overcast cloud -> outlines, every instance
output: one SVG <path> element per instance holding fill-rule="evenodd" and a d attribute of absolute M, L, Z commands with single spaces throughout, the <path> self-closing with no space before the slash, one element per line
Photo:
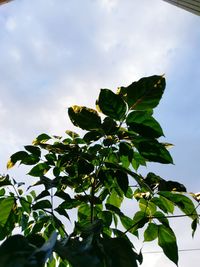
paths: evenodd
<path fill-rule="evenodd" d="M 191 191 L 200 191 L 199 166 L 200 133 L 199 122 L 200 113 L 199 109 L 200 95 L 200 65 L 199 56 L 200 36 L 199 17 L 172 6 L 160 0 L 58 0 L 16 0 L 0 7 L 0 123 L 1 127 L 0 136 L 0 173 L 6 172 L 6 162 L 10 155 L 32 141 L 39 134 L 43 132 L 55 134 L 62 134 L 67 129 L 72 127 L 67 117 L 67 108 L 73 104 L 86 105 L 93 107 L 100 88 L 109 88 L 115 90 L 117 86 L 126 85 L 142 77 L 157 74 L 165 74 L 167 81 L 167 89 L 159 107 L 157 108 L 156 115 L 164 129 L 167 141 L 174 143 L 175 147 L 171 151 L 176 165 L 168 166 L 152 165 L 153 170 L 166 178 L 179 180 L 187 185 Z M 153 267 L 164 266 L 168 267 L 174 265 L 162 256 L 149 255 L 145 257 L 144 267 L 149 266 L 149 258 Z M 179 246 L 200 247 L 198 239 L 191 243 L 189 233 L 186 239 L 188 243 L 181 242 Z M 187 261 L 188 257 L 181 254 L 180 267 L 189 267 L 192 263 Z M 15 169 L 11 173 L 16 175 L 17 171 L 22 175 L 20 171 Z M 195 253 L 195 262 L 200 259 Z"/>

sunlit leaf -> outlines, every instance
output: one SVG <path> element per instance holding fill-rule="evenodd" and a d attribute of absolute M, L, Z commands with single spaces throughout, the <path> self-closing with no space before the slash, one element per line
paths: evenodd
<path fill-rule="evenodd" d="M 42 143 L 42 144 L 47 142 L 47 141 L 51 139 L 52 138 L 48 135 L 44 133 L 42 134 L 40 134 L 32 143 L 33 145 L 37 145 L 41 143 Z"/>
<path fill-rule="evenodd" d="M 88 108 L 83 106 L 78 106 L 77 105 L 70 107 L 68 110 L 68 114 L 70 118 L 70 119 L 74 125 L 86 130 L 93 130 L 97 129 L 101 127 L 101 119 L 97 112 L 93 109 Z"/>
<path fill-rule="evenodd" d="M 164 91 L 165 87 L 165 78 L 162 76 L 153 75 L 155 76 L 145 77 L 136 82 L 134 82 L 130 85 L 127 87 L 120 87 L 118 90 L 118 94 L 122 96 L 128 104 L 128 105 L 130 109 L 139 110 L 147 110 L 155 108 L 159 103 Z"/>

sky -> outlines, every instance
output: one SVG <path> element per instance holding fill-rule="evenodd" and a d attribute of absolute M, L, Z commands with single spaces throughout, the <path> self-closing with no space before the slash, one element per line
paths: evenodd
<path fill-rule="evenodd" d="M 32 1 L 22 0 L 16 0 L 7 4 L 0 6 L 0 173 L 7 173 L 6 164 L 11 154 L 22 149 L 24 145 L 30 144 L 35 137 L 43 132 L 51 134 L 62 135 L 66 129 L 75 129 L 70 122 L 67 115 L 67 108 L 74 104 L 94 107 L 100 88 L 108 88 L 115 91 L 118 86 L 125 86 L 145 76 L 165 74 L 167 86 L 163 97 L 155 112 L 155 116 L 160 123 L 166 136 L 165 141 L 175 145 L 170 151 L 173 157 L 175 165 L 150 164 L 147 171 L 153 171 L 164 178 L 178 181 L 185 184 L 189 192 L 200 192 L 199 166 L 200 134 L 199 120 L 200 116 L 200 62 L 199 58 L 200 36 L 199 17 L 160 0 L 36 0 Z M 172 222 L 177 233 L 178 244 L 180 249 L 200 248 L 199 233 L 192 241 L 189 220 Z M 152 266 L 170 267 L 175 265 L 169 261 L 161 254 L 145 254 L 143 267 Z M 197 251 L 180 253 L 180 267 L 188 267 L 200 260 L 200 255 Z M 29 179 L 22 170 L 16 168 L 8 172 L 14 177 L 20 179 Z M 146 244 L 143 251 L 150 251 L 161 250 L 157 246 Z"/>

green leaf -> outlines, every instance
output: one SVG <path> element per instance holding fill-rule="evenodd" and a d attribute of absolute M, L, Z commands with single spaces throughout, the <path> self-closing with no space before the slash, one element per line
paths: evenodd
<path fill-rule="evenodd" d="M 157 138 L 164 135 L 161 127 L 159 123 L 153 118 L 149 112 L 145 111 L 132 111 L 128 116 L 126 120 L 127 125 L 129 126 L 129 130 L 131 130 L 141 135 L 142 136 L 150 138 Z"/>
<path fill-rule="evenodd" d="M 103 122 L 102 125 L 102 127 L 106 135 L 110 135 L 115 134 L 118 129 L 116 121 L 109 117 L 106 117 Z"/>
<path fill-rule="evenodd" d="M 48 135 L 44 133 L 42 134 L 40 134 L 32 143 L 33 145 L 37 145 L 41 143 L 42 143 L 42 144 L 47 142 L 47 141 L 51 139 L 52 138 Z"/>
<path fill-rule="evenodd" d="M 117 192 L 113 189 L 110 196 L 107 198 L 107 202 L 105 203 L 110 204 L 118 208 L 120 207 L 123 200 L 123 198 L 119 196 Z"/>
<path fill-rule="evenodd" d="M 98 218 L 101 219 L 102 219 L 104 226 L 109 227 L 110 227 L 110 226 L 112 222 L 112 213 L 109 211 L 102 211 L 98 213 Z"/>
<path fill-rule="evenodd" d="M 115 238 L 105 238 L 101 241 L 103 245 L 106 257 L 106 267 L 136 267 L 138 266 L 137 262 L 137 258 L 138 256 L 133 250 L 132 245 L 129 240 L 125 238 L 119 237 Z"/>
<path fill-rule="evenodd" d="M 47 209 L 45 208 L 49 209 L 50 208 L 51 210 L 52 207 L 51 202 L 48 200 L 40 200 L 42 201 L 38 201 L 36 204 L 35 203 L 32 207 L 33 210 L 42 209 Z"/>
<path fill-rule="evenodd" d="M 133 224 L 133 219 L 132 219 L 127 216 L 123 215 L 119 217 L 121 218 L 120 219 L 123 226 L 127 231 L 128 229 L 128 232 L 133 233 L 131 234 L 137 235 L 137 231 L 136 233 L 134 226 L 133 228 L 134 222 Z"/>
<path fill-rule="evenodd" d="M 184 213 L 189 217 L 193 219 L 193 220 L 199 217 L 198 216 L 195 206 L 194 205 L 194 204 L 190 198 L 182 194 L 175 193 L 166 191 L 160 191 L 162 192 L 158 192 L 158 194 L 164 197 L 169 200 L 173 203 Z"/>
<path fill-rule="evenodd" d="M 149 220 L 147 216 L 147 213 L 143 211 L 140 211 L 136 212 L 133 218 L 133 224 L 132 231 L 134 232 L 140 228 L 142 228 Z"/>
<path fill-rule="evenodd" d="M 193 231 L 192 232 L 192 236 L 193 238 L 196 231 L 199 221 L 199 218 L 195 218 L 192 222 L 191 227 Z"/>
<path fill-rule="evenodd" d="M 31 208 L 31 203 L 27 201 L 24 197 L 21 197 L 20 199 L 20 203 L 22 207 L 23 212 L 25 212 L 29 214 L 30 214 Z"/>
<path fill-rule="evenodd" d="M 79 137 L 79 136 L 80 135 L 75 132 L 68 130 L 66 130 L 65 133 L 71 137 L 73 139 Z"/>
<path fill-rule="evenodd" d="M 100 131 L 96 131 L 94 130 L 89 132 L 88 132 L 84 135 L 83 140 L 88 143 L 99 140 L 103 135 Z"/>
<path fill-rule="evenodd" d="M 169 222 L 166 216 L 165 217 L 165 213 L 164 215 L 161 211 L 156 211 L 153 215 L 153 217 L 162 223 L 163 225 L 168 226 L 169 226 Z"/>
<path fill-rule="evenodd" d="M 140 198 L 139 205 L 139 206 L 141 210 L 142 211 L 146 213 L 151 216 L 153 214 L 156 212 L 156 205 L 153 203 L 142 198 L 141 200 Z"/>
<path fill-rule="evenodd" d="M 162 76 L 153 75 L 155 76 L 145 77 L 143 78 L 138 81 L 133 83 L 127 87 L 121 87 L 119 88 L 117 93 L 122 96 L 127 103 L 130 109 L 139 110 L 147 110 L 155 108 L 159 103 L 164 91 L 165 87 L 165 78 Z"/>
<path fill-rule="evenodd" d="M 119 152 L 120 156 L 125 156 L 129 158 L 127 159 L 131 162 L 133 158 L 133 151 L 134 153 L 133 148 L 128 142 L 120 142 L 119 147 Z"/>
<path fill-rule="evenodd" d="M 124 216 L 124 215 L 119 208 L 111 204 L 107 203 L 105 205 L 106 209 L 111 211 L 120 216 Z"/>
<path fill-rule="evenodd" d="M 146 161 L 140 154 L 140 153 L 134 151 L 133 159 L 131 163 L 133 168 L 137 171 L 140 166 L 140 165 L 145 166 L 146 166 Z"/>
<path fill-rule="evenodd" d="M 40 148 L 35 146 L 28 145 L 24 147 L 27 151 L 36 156 L 39 157 L 41 156 L 41 152 Z"/>
<path fill-rule="evenodd" d="M 158 142 L 157 140 L 149 139 L 150 140 L 145 140 L 139 141 L 136 145 L 137 148 L 139 152 L 145 159 L 149 161 L 162 163 L 165 164 L 169 164 L 173 163 L 173 160 L 170 154 L 163 144 Z"/>
<path fill-rule="evenodd" d="M 161 196 L 157 197 L 153 197 L 150 201 L 154 203 L 159 209 L 166 213 L 173 213 L 174 211 L 174 204 L 166 198 L 165 198 Z"/>
<path fill-rule="evenodd" d="M 118 184 L 121 189 L 124 193 L 125 194 L 126 194 L 128 189 L 129 183 L 128 177 L 127 173 L 124 172 L 120 170 L 117 170 L 115 173 L 115 174 L 117 181 Z"/>
<path fill-rule="evenodd" d="M 89 173 L 93 172 L 94 168 L 93 164 L 92 164 L 88 161 L 84 159 L 79 159 L 77 163 L 78 165 L 78 173 L 81 174 L 91 174 Z"/>
<path fill-rule="evenodd" d="M 9 175 L 0 175 L 0 187 L 7 186 L 8 185 L 12 185 L 12 183 L 11 183 Z"/>
<path fill-rule="evenodd" d="M 89 220 L 90 218 L 91 213 L 91 209 L 89 205 L 88 204 L 84 204 L 80 206 L 78 210 L 78 216 L 79 220 Z"/>
<path fill-rule="evenodd" d="M 144 233 L 144 241 L 151 241 L 155 240 L 158 236 L 158 225 L 157 225 L 153 223 L 149 223 L 147 228 Z"/>
<path fill-rule="evenodd" d="M 177 265 L 178 265 L 178 249 L 176 241 L 176 237 L 172 229 L 163 225 L 159 225 L 158 228 L 158 242 L 159 246 L 163 249 L 163 251 L 167 257 Z"/>
<path fill-rule="evenodd" d="M 15 153 L 10 157 L 10 159 L 7 164 L 7 168 L 9 169 L 13 167 L 16 163 L 17 161 L 21 161 L 25 159 L 28 155 L 28 153 L 24 151 L 19 151 Z"/>
<path fill-rule="evenodd" d="M 40 163 L 33 167 L 28 174 L 35 177 L 39 177 L 42 176 L 47 173 L 47 172 L 50 168 L 50 167 L 47 163 L 43 162 L 45 163 Z"/>
<path fill-rule="evenodd" d="M 97 109 L 101 111 L 104 114 L 112 118 L 112 119 L 119 120 L 123 119 L 123 118 L 126 113 L 127 108 L 125 103 L 121 97 L 122 96 L 117 95 L 110 90 L 108 89 L 101 89 L 98 100 L 96 101 Z"/>
<path fill-rule="evenodd" d="M 14 206 L 15 201 L 13 197 L 8 197 L 6 198 L 0 199 L 0 225 L 3 226 L 5 225 L 12 210 Z"/>
<path fill-rule="evenodd" d="M 35 201 L 50 195 L 50 194 L 48 190 L 45 190 L 40 193 L 35 197 Z"/>
<path fill-rule="evenodd" d="M 55 207 L 55 211 L 56 211 L 61 215 L 65 216 L 69 221 L 70 219 L 70 218 L 68 214 L 63 207 L 59 205 L 56 209 Z"/>
<path fill-rule="evenodd" d="M 6 192 L 4 188 L 1 188 L 0 191 L 0 196 L 4 196 Z"/>
<path fill-rule="evenodd" d="M 101 128 L 101 119 L 96 111 L 96 110 L 88 108 L 87 107 L 74 105 L 68 109 L 68 114 L 72 123 L 76 126 L 86 130 L 94 130 L 100 128 Z"/>
<path fill-rule="evenodd" d="M 159 184 L 158 189 L 160 191 L 172 191 L 181 192 L 185 192 L 187 191 L 185 186 L 183 184 L 173 181 L 169 181 L 161 180 Z"/>

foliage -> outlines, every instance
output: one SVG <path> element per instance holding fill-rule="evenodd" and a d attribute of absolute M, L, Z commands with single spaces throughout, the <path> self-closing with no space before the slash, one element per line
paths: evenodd
<path fill-rule="evenodd" d="M 165 164 L 172 164 L 173 160 L 168 150 L 170 144 L 164 143 L 158 139 L 165 135 L 160 125 L 153 116 L 153 110 L 159 103 L 165 88 L 165 77 L 157 75 L 143 78 L 127 87 L 119 87 L 116 94 L 108 89 L 102 89 L 96 102 L 96 109 L 80 106 L 73 106 L 68 109 L 68 115 L 74 125 L 85 131 L 82 137 L 77 133 L 68 130 L 64 137 L 48 135 L 44 133 L 38 136 L 31 145 L 25 146 L 23 151 L 19 151 L 12 155 L 6 167 L 11 168 L 17 163 L 30 166 L 29 174 L 36 182 L 23 192 L 24 184 L 16 181 L 7 175 L 0 178 L 0 239 L 2 240 L 11 235 L 16 227 L 20 227 L 22 233 L 30 245 L 35 245 L 34 256 L 36 251 L 42 251 L 45 241 L 57 230 L 58 238 L 52 249 L 56 254 L 46 263 L 50 267 L 54 267 L 57 261 L 59 267 L 67 266 L 80 267 L 90 266 L 95 267 L 136 267 L 142 263 L 142 253 L 135 250 L 134 239 L 144 237 L 144 242 L 149 242 L 157 239 L 158 244 L 168 258 L 178 265 L 178 250 L 175 233 L 170 226 L 169 219 L 177 208 L 192 220 L 192 230 L 194 235 L 199 220 L 194 202 L 186 190 L 185 186 L 175 181 L 168 181 L 154 173 L 150 172 L 144 177 L 137 172 L 141 165 L 145 166 L 149 162 L 155 162 Z M 73 209 L 77 210 L 77 217 L 72 234 L 65 227 L 65 221 L 71 219 L 68 213 Z M 132 200 L 137 210 L 135 214 L 125 214 L 121 204 L 127 199 Z M 20 266 L 34 266 L 30 261 Z M 42 190 L 37 190 L 38 185 L 43 186 Z"/>

